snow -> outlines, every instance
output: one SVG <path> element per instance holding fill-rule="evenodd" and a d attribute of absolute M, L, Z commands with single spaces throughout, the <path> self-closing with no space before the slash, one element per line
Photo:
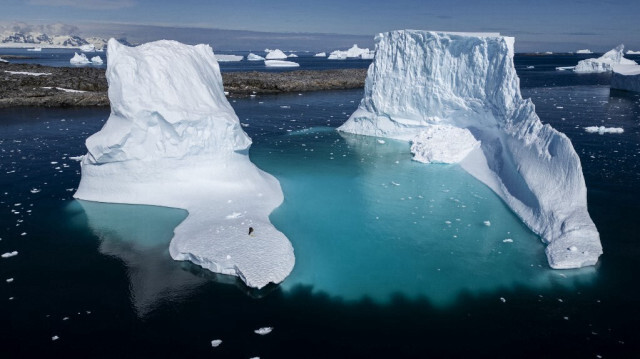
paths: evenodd
<path fill-rule="evenodd" d="M 265 58 L 268 60 L 280 60 L 288 58 L 286 57 L 288 56 L 278 49 L 274 49 L 276 50 L 270 50 L 267 54 Z"/>
<path fill-rule="evenodd" d="M 173 41 L 156 41 L 136 47 L 127 47 L 111 38 L 107 47 L 108 60 L 106 75 L 109 85 L 108 93 L 111 104 L 111 114 L 103 128 L 85 141 L 88 151 L 81 161 L 81 180 L 74 198 L 91 201 L 153 205 L 186 209 L 189 215 L 176 229 L 168 250 L 174 260 L 188 260 L 214 272 L 237 276 L 250 287 L 261 288 L 270 283 L 279 283 L 291 272 L 295 260 L 292 247 L 287 238 L 270 223 L 268 216 L 284 199 L 278 180 L 257 168 L 249 159 L 251 140 L 242 129 L 238 118 L 224 95 L 220 70 L 211 48 L 206 45 L 189 46 Z M 225 218 L 232 212 L 244 213 L 240 218 Z M 246 235 L 249 227 L 254 227 L 254 236 Z"/>
<path fill-rule="evenodd" d="M 266 335 L 272 332 L 273 328 L 271 327 L 263 327 L 253 331 L 257 334 L 262 335 Z"/>
<path fill-rule="evenodd" d="M 624 58 L 624 45 L 621 44 L 609 51 L 599 58 L 592 58 L 579 61 L 577 65 L 573 70 L 574 72 L 583 73 L 595 73 L 608 72 L 612 70 L 612 65 L 620 64 L 633 65 L 637 62 Z"/>
<path fill-rule="evenodd" d="M 74 56 L 70 61 L 71 64 L 80 65 L 88 64 L 91 63 L 85 54 L 81 53 L 82 54 L 74 53 Z"/>
<path fill-rule="evenodd" d="M 316 57 L 327 57 L 327 56 L 326 52 L 319 52 L 321 53 L 317 53 L 313 56 Z"/>
<path fill-rule="evenodd" d="M 14 75 L 18 75 L 37 76 L 49 76 L 53 74 L 51 73 L 39 73 L 29 72 L 11 71 L 7 71 L 5 70 L 4 72 Z"/>
<path fill-rule="evenodd" d="M 91 62 L 94 64 L 99 65 L 103 64 L 103 61 L 100 56 L 96 56 L 92 58 L 91 57 Z"/>
<path fill-rule="evenodd" d="M 606 133 L 619 134 L 624 132 L 623 128 L 610 127 L 598 126 L 588 126 L 590 127 L 585 127 L 585 131 L 589 133 L 597 133 L 601 135 Z"/>
<path fill-rule="evenodd" d="M 80 51 L 85 52 L 95 52 L 95 46 L 92 44 L 87 44 L 79 47 Z"/>
<path fill-rule="evenodd" d="M 466 137 L 468 146 L 480 145 L 473 149 L 459 162 L 462 168 L 492 189 L 547 245 L 546 252 L 550 267 L 560 269 L 595 265 L 602 251 L 598 232 L 587 211 L 586 189 L 580 160 L 568 138 L 548 125 L 543 125 L 536 114 L 532 102 L 521 97 L 519 82 L 513 62 L 514 39 L 493 34 L 456 34 L 409 30 L 382 33 L 376 37 L 376 56 L 368 71 L 364 96 L 358 108 L 339 130 L 356 134 L 391 138 L 413 142 L 413 147 L 421 141 L 420 133 L 436 126 L 456 127 L 467 132 L 457 132 L 461 143 Z M 458 160 L 467 151 L 461 148 L 460 153 L 444 148 L 445 152 L 456 155 Z M 424 146 L 436 150 L 438 145 L 435 141 Z M 579 251 L 566 251 L 570 246 L 576 246 Z M 442 131 L 447 137 L 453 130 Z M 440 133 L 439 127 L 435 127 L 434 133 Z"/>
<path fill-rule="evenodd" d="M 611 89 L 614 89 L 630 91 L 640 92 L 640 65 L 612 65 Z"/>
<path fill-rule="evenodd" d="M 249 53 L 251 54 L 247 55 L 247 60 L 250 61 L 261 61 L 265 60 L 265 58 L 261 56 L 257 55 L 253 53 Z"/>
<path fill-rule="evenodd" d="M 301 66 L 298 63 L 290 61 L 278 60 L 265 60 L 265 66 L 270 67 L 297 67 Z"/>
<path fill-rule="evenodd" d="M 411 151 L 414 155 L 413 159 L 420 162 L 429 163 L 457 163 L 464 159 L 470 152 L 480 146 L 480 142 L 477 141 L 468 129 L 447 125 L 436 125 L 428 127 L 418 133 L 412 140 Z"/>
<path fill-rule="evenodd" d="M 591 50 L 587 49 L 580 49 L 582 50 L 578 50 L 577 49 L 576 54 L 592 54 L 593 52 Z"/>
<path fill-rule="evenodd" d="M 88 91 L 75 90 L 73 89 L 68 89 L 59 87 L 56 87 L 54 88 L 60 91 L 71 93 L 84 93 Z M 54 87 L 41 87 L 44 89 L 51 89 Z"/>
<path fill-rule="evenodd" d="M 242 61 L 244 57 L 240 55 L 217 54 L 216 54 L 215 56 L 218 62 L 233 62 Z"/>

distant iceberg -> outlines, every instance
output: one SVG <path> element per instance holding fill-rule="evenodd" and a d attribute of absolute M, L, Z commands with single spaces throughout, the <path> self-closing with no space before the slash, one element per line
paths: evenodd
<path fill-rule="evenodd" d="M 591 50 L 587 49 L 580 49 L 582 50 L 578 50 L 577 49 L 576 54 L 592 54 L 593 52 Z"/>
<path fill-rule="evenodd" d="M 327 57 L 327 56 L 326 52 L 319 52 L 321 53 L 317 53 L 313 56 L 316 57 Z"/>
<path fill-rule="evenodd" d="M 345 51 L 340 50 L 336 50 L 330 53 L 328 59 L 335 60 L 343 60 L 349 58 L 360 58 L 373 59 L 373 52 L 368 49 L 369 48 L 361 49 L 355 43 L 352 47 Z"/>
<path fill-rule="evenodd" d="M 91 61 L 87 58 L 85 54 L 81 53 L 82 54 L 75 53 L 74 54 L 73 58 L 70 59 L 70 63 L 76 65 L 83 65 L 91 63 Z"/>
<path fill-rule="evenodd" d="M 627 53 L 627 55 L 640 55 L 640 51 L 637 51 L 629 50 L 625 53 Z"/>
<path fill-rule="evenodd" d="M 586 188 L 580 160 L 567 136 L 541 123 L 530 100 L 522 99 L 513 60 L 515 39 L 497 34 L 465 34 L 405 30 L 385 33 L 376 37 L 376 56 L 368 71 L 364 96 L 358 108 L 338 130 L 363 135 L 393 138 L 411 142 L 416 161 L 458 163 L 468 172 L 491 188 L 547 244 L 546 253 L 550 267 L 558 269 L 583 267 L 596 264 L 602 250 L 598 232 L 587 211 Z"/>
<path fill-rule="evenodd" d="M 620 134 L 624 132 L 623 128 L 612 127 L 596 126 L 588 126 L 590 127 L 585 127 L 585 131 L 589 133 L 597 133 L 601 135 L 606 133 L 613 134 Z"/>
<path fill-rule="evenodd" d="M 265 58 L 265 59 L 270 60 L 282 60 L 287 58 L 287 55 L 279 49 L 274 49 L 276 50 L 270 50 L 267 54 Z"/>
<path fill-rule="evenodd" d="M 278 60 L 265 60 L 265 66 L 270 67 L 297 67 L 301 66 L 298 63 L 290 61 Z"/>
<path fill-rule="evenodd" d="M 42 51 L 42 47 L 33 47 L 35 48 L 30 48 L 26 50 L 28 51 L 36 52 L 40 52 Z"/>
<path fill-rule="evenodd" d="M 240 55 L 220 54 L 215 54 L 215 56 L 218 62 L 234 62 L 241 61 L 245 58 L 244 57 Z"/>
<path fill-rule="evenodd" d="M 8 61 L 3 59 L 0 57 L 0 62 L 4 63 L 8 63 Z"/>
<path fill-rule="evenodd" d="M 299 56 L 297 55 L 292 53 L 287 56 L 290 58 L 296 58 Z"/>
<path fill-rule="evenodd" d="M 338 50 L 331 52 L 328 57 L 329 60 L 345 60 L 347 59 L 346 52 L 344 51 L 343 51 Z"/>
<path fill-rule="evenodd" d="M 87 44 L 79 47 L 79 49 L 83 52 L 95 52 L 95 46 L 92 44 Z"/>
<path fill-rule="evenodd" d="M 249 53 L 247 56 L 247 60 L 250 61 L 261 61 L 265 60 L 265 58 L 261 56 L 257 55 L 253 53 Z"/>
<path fill-rule="evenodd" d="M 91 57 L 91 62 L 96 65 L 100 65 L 103 64 L 103 61 L 100 56 L 96 56 L 92 58 Z"/>
<path fill-rule="evenodd" d="M 611 89 L 640 92 L 640 65 L 612 65 Z"/>
<path fill-rule="evenodd" d="M 579 61 L 573 71 L 580 73 L 592 73 L 611 72 L 611 65 L 618 64 L 629 65 L 638 64 L 634 61 L 624 58 L 624 45 L 621 44 L 609 51 L 599 58 L 592 58 Z"/>
<path fill-rule="evenodd" d="M 175 230 L 169 248 L 170 256 L 177 260 L 188 260 L 214 272 L 238 277 L 250 287 L 261 288 L 270 283 L 280 283 L 291 271 L 295 261 L 292 247 L 287 238 L 270 223 L 269 215 L 284 199 L 278 180 L 256 167 L 249 159 L 250 139 L 242 129 L 238 118 L 224 95 L 221 73 L 211 47 L 204 45 L 191 46 L 164 40 L 129 48 L 111 38 L 108 43 L 108 59 L 106 75 L 109 85 L 108 93 L 111 104 L 111 115 L 101 130 L 86 139 L 87 154 L 81 160 L 81 178 L 75 198 L 92 201 L 152 205 L 186 209 L 189 215 Z"/>

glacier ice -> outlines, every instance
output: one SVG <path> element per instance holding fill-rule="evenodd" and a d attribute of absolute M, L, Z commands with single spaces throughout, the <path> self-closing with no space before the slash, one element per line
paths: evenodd
<path fill-rule="evenodd" d="M 271 282 L 279 283 L 291 272 L 294 262 L 293 249 L 287 238 L 270 223 L 268 216 L 284 199 L 278 180 L 259 169 L 250 160 L 247 153 L 252 141 L 241 128 L 239 120 L 224 95 L 220 70 L 211 48 L 206 45 L 189 46 L 173 41 L 158 41 L 135 47 L 125 47 L 112 38 L 108 43 L 107 77 L 109 85 L 108 93 L 111 104 L 111 114 L 103 128 L 85 140 L 88 152 L 81 160 L 81 180 L 74 197 L 90 201 L 153 205 L 186 209 L 190 214 L 175 230 L 169 248 L 170 256 L 177 260 L 189 260 L 214 272 L 237 276 L 249 286 L 261 288 Z M 227 218 L 228 213 L 241 212 L 244 216 Z M 246 235 L 249 227 L 255 228 L 254 236 Z"/>
<path fill-rule="evenodd" d="M 612 65 L 611 89 L 614 89 L 630 91 L 640 92 L 640 65 L 623 65 Z"/>
<path fill-rule="evenodd" d="M 464 169 L 492 189 L 547 244 L 546 251 L 548 262 L 552 268 L 574 268 L 596 264 L 602 250 L 598 232 L 587 211 L 586 189 L 580 160 L 568 138 L 548 125 L 543 125 L 536 114 L 533 103 L 521 97 L 518 78 L 513 64 L 514 38 L 490 33 L 468 34 L 404 30 L 379 34 L 376 38 L 376 56 L 368 71 L 364 96 L 358 108 L 338 130 L 356 134 L 391 138 L 413 142 L 418 148 L 416 160 L 421 160 L 424 153 L 442 150 L 444 140 L 424 142 L 425 133 L 437 134 L 440 139 L 467 138 L 467 145 L 446 148 L 446 158 L 459 160 Z M 467 152 L 478 141 L 478 146 Z M 578 251 L 569 250 L 574 245 Z"/>
<path fill-rule="evenodd" d="M 631 65 L 637 64 L 635 63 L 637 62 L 624 58 L 624 45 L 620 44 L 615 48 L 607 52 L 602 56 L 598 58 L 592 58 L 579 61 L 573 71 L 580 73 L 598 73 L 611 71 L 611 66 L 616 64 Z"/>
<path fill-rule="evenodd" d="M 70 63 L 73 64 L 78 65 L 82 65 L 91 63 L 91 61 L 87 58 L 85 54 L 81 53 L 82 54 L 75 53 L 74 54 L 73 58 L 70 59 Z"/>

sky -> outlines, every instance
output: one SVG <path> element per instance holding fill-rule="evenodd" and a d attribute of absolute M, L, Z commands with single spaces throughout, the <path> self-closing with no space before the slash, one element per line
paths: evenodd
<path fill-rule="evenodd" d="M 573 51 L 587 47 L 595 51 L 605 51 L 623 42 L 629 49 L 640 50 L 640 1 L 620 0 L 496 0 L 492 1 L 472 0 L 383 0 L 296 0 L 61 0 L 2 0 L 1 22 L 52 23 L 57 22 L 81 26 L 83 32 L 90 32 L 93 26 L 104 29 L 106 24 L 119 25 L 152 25 L 157 27 L 192 27 L 276 33 L 324 33 L 358 35 L 374 37 L 377 33 L 398 29 L 423 29 L 427 30 L 496 32 L 516 37 L 516 51 Z"/>

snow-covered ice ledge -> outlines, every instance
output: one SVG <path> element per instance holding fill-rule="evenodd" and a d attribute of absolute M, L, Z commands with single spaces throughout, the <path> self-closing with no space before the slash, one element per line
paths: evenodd
<path fill-rule="evenodd" d="M 358 108 L 339 130 L 357 134 L 393 138 L 413 142 L 414 159 L 429 162 L 459 163 L 468 172 L 490 187 L 547 244 L 546 252 L 550 266 L 558 269 L 582 267 L 596 264 L 602 250 L 598 232 L 587 211 L 586 188 L 580 161 L 569 139 L 563 134 L 540 122 L 532 102 L 521 97 L 518 78 L 513 64 L 514 38 L 489 33 L 471 34 L 403 30 L 377 35 L 376 55 L 367 75 L 364 97 Z"/>
<path fill-rule="evenodd" d="M 250 287 L 261 288 L 271 282 L 279 283 L 291 272 L 295 260 L 292 247 L 287 238 L 270 223 L 268 216 L 284 199 L 278 180 L 257 168 L 250 160 L 247 153 L 252 141 L 241 128 L 239 121 L 224 95 L 219 67 L 210 47 L 205 45 L 190 46 L 171 41 L 158 41 L 133 48 L 124 46 L 112 39 L 108 43 L 107 75 L 112 114 L 101 130 L 86 140 L 88 152 L 81 160 L 82 176 L 75 198 L 92 201 L 154 205 L 186 209 L 190 215 L 175 229 L 169 250 L 175 260 L 189 260 L 214 272 L 238 276 Z M 255 230 L 249 236 L 249 226 Z"/>

